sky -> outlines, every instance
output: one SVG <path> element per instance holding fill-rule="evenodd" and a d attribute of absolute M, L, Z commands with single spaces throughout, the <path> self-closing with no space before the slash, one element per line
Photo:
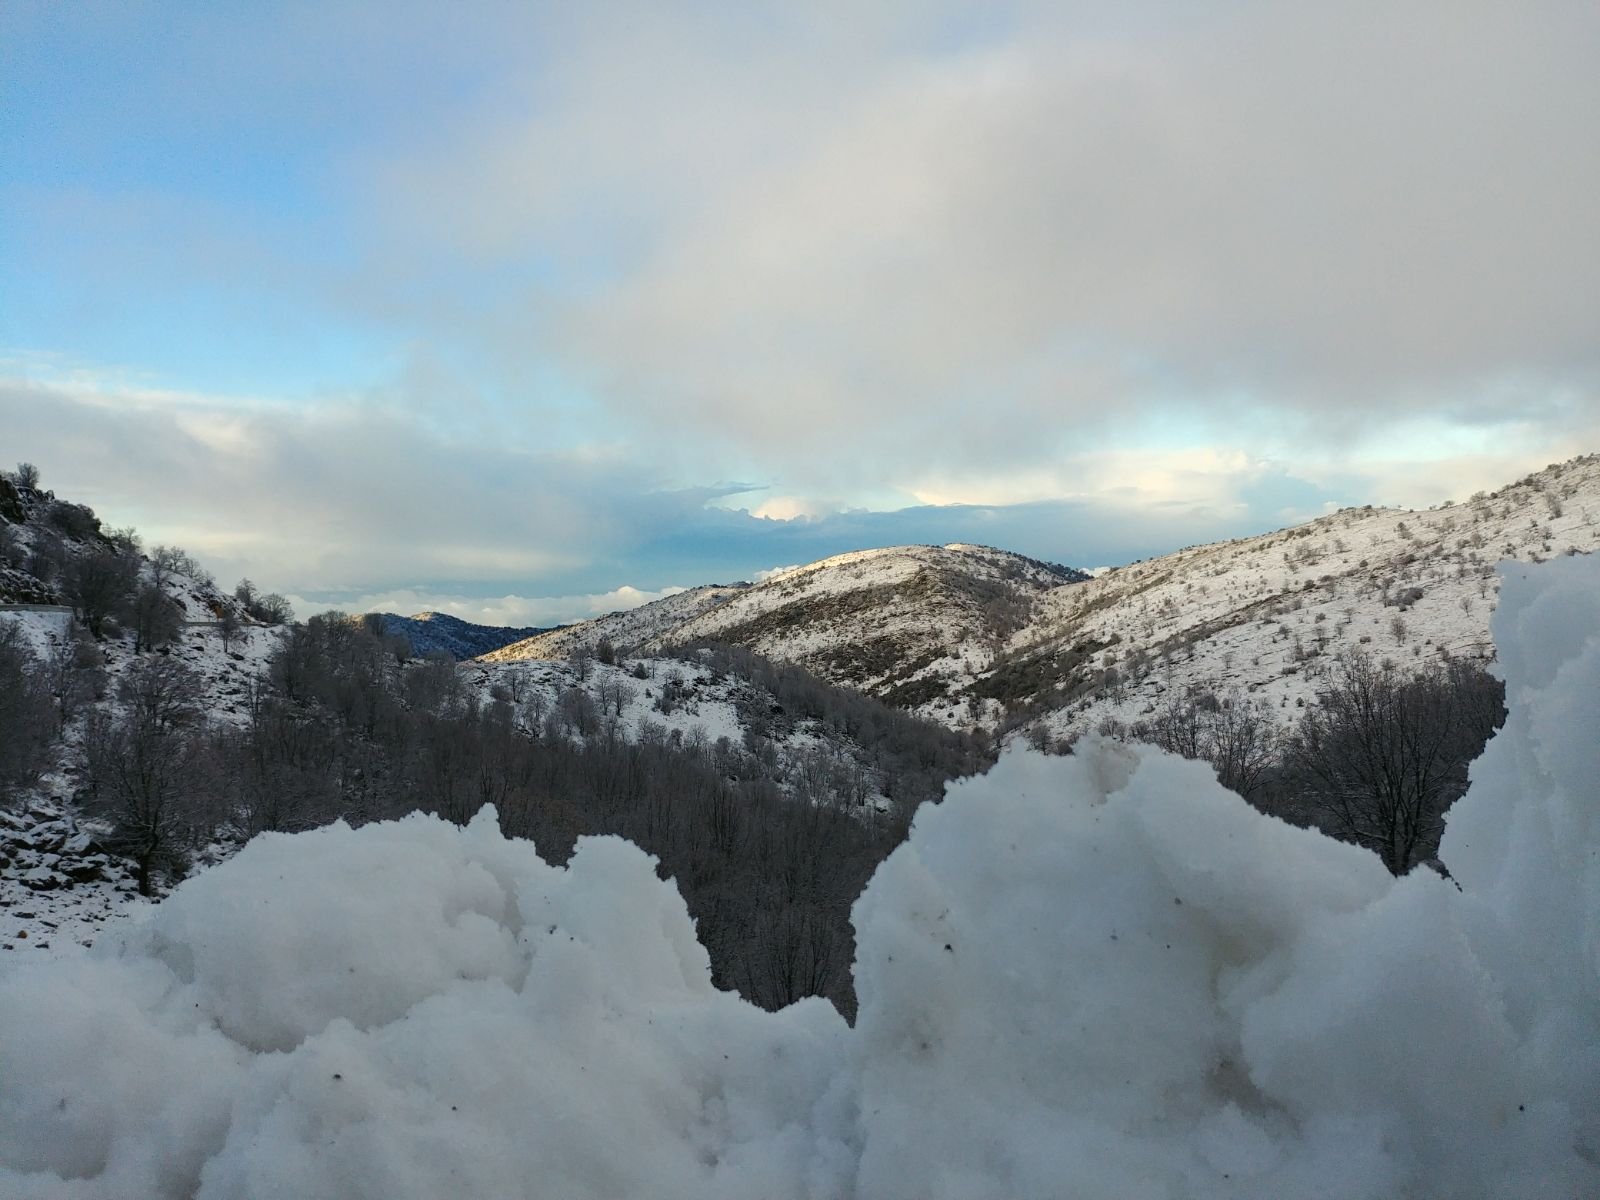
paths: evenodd
<path fill-rule="evenodd" d="M 884 3 L 295 3 L 9 0 L 0 5 L 0 462 L 34 461 L 48 486 L 155 542 L 183 544 L 227 582 L 246 575 L 300 609 L 436 609 L 491 623 L 550 624 L 865 546 L 973 540 L 1088 568 L 1279 527 L 1349 504 L 1434 505 L 1600 447 L 1600 7 L 1588 2 L 970 4 Z"/>

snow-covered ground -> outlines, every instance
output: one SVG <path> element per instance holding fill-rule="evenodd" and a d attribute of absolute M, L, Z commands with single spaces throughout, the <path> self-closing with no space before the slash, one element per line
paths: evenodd
<path fill-rule="evenodd" d="M 583 839 L 567 868 L 549 867 L 484 813 L 464 830 L 430 818 L 261 838 L 86 954 L 0 964 L 0 1190 L 9 1197 L 483 1197 L 513 1195 L 965 1200 L 980 1196 L 1525 1200 L 1600 1194 L 1600 740 L 1600 557 L 1507 567 L 1494 629 L 1511 712 L 1451 815 L 1441 853 L 1457 883 L 1425 870 L 1395 881 L 1370 854 L 1263 816 L 1220 788 L 1206 767 L 1150 750 L 1090 739 L 1071 759 L 1012 750 L 988 776 L 955 784 L 879 871 L 856 906 L 858 1021 L 852 1029 L 820 1000 L 768 1014 L 716 989 L 681 899 L 640 851 L 614 838 Z"/>
<path fill-rule="evenodd" d="M 680 591 L 636 608 L 610 613 L 594 619 L 558 628 L 514 643 L 482 656 L 485 661 L 502 662 L 565 658 L 581 651 L 594 652 L 604 640 L 619 650 L 631 651 L 650 643 L 668 631 L 739 594 L 747 585 L 705 585 Z"/>
<path fill-rule="evenodd" d="M 92 944 L 106 924 L 142 907 L 128 863 L 97 851 L 94 838 L 104 831 L 93 822 L 81 821 L 73 801 L 80 788 L 85 715 L 81 714 L 63 728 L 54 766 L 41 778 L 30 801 L 15 813 L 0 812 L 0 961 L 14 953 L 55 954 L 67 947 Z M 225 648 L 218 627 L 201 617 L 188 624 L 167 653 L 193 670 L 201 691 L 200 706 L 209 721 L 241 723 L 247 718 L 248 693 L 281 637 L 282 629 L 244 624 Z M 20 629 L 31 652 L 42 662 L 71 647 L 72 625 L 63 612 L 0 609 L 0 620 Z M 127 641 L 114 639 L 96 645 L 103 657 L 104 697 L 98 706 L 110 715 L 118 711 L 117 684 L 136 660 Z M 184 611 L 208 615 L 203 590 L 183 576 L 169 579 L 170 594 L 191 601 Z M 201 869 L 223 852 L 221 847 L 200 847 L 194 864 Z"/>
<path fill-rule="evenodd" d="M 642 658 L 618 660 L 613 666 L 595 661 L 578 666 L 566 661 L 478 659 L 460 666 L 464 682 L 486 703 L 498 697 L 512 700 L 522 725 L 534 734 L 544 717 L 558 712 L 562 695 L 576 688 L 591 698 L 598 723 L 612 722 L 617 736 L 630 743 L 652 736 L 708 748 L 725 739 L 735 747 L 744 746 L 747 724 L 740 707 L 771 713 L 777 708 L 775 697 L 743 680 L 718 674 L 692 654 L 686 658 Z M 874 782 L 862 801 L 868 809 L 887 810 L 891 805 L 859 747 L 836 731 L 824 731 L 813 721 L 790 719 L 769 733 L 780 777 L 802 774 L 808 757 L 820 754 Z M 568 736 L 578 738 L 578 731 L 568 729 Z"/>

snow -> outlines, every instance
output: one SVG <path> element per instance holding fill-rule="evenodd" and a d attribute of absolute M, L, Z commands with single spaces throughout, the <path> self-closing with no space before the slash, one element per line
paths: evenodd
<path fill-rule="evenodd" d="M 1425 869 L 1394 881 L 1370 854 L 1263 816 L 1221 788 L 1204 765 L 1091 737 L 1068 759 L 1011 750 L 987 776 L 954 784 L 878 872 L 856 905 L 858 1021 L 853 1029 L 818 1000 L 766 1014 L 715 988 L 681 899 L 644 853 L 614 838 L 583 839 L 565 869 L 500 834 L 491 811 L 460 829 L 430 818 L 260 838 L 88 952 L 0 968 L 0 1193 L 11 1197 L 556 1196 L 956 1198 L 991 1197 L 1531 1197 L 1600 1195 L 1600 742 L 1600 558 L 1507 567 L 1494 627 L 1512 715 L 1476 766 L 1441 846 L 1460 886 Z"/>
<path fill-rule="evenodd" d="M 736 596 L 749 585 L 707 585 L 686 589 L 673 589 L 659 600 L 532 636 L 479 656 L 479 662 L 510 662 L 564 658 L 580 650 L 595 651 L 602 641 L 609 641 L 618 649 L 631 650 L 659 636 L 668 630 Z"/>
<path fill-rule="evenodd" d="M 656 879 L 650 858 L 617 838 L 584 839 L 568 869 L 548 867 L 525 845 L 504 840 L 488 810 L 464 830 L 430 818 L 257 839 L 229 862 L 182 887 L 113 952 L 8 972 L 0 986 L 8 1036 L 0 1060 L 0 1191 L 9 1196 L 356 1196 L 649 1195 L 661 1197 L 838 1194 L 848 1157 L 826 1132 L 848 1126 L 838 1111 L 812 1126 L 809 1111 L 840 1107 L 829 1094 L 846 1027 L 829 1005 L 813 1000 L 774 1019 L 711 986 L 709 963 L 676 890 Z"/>
<path fill-rule="evenodd" d="M 0 621 L 16 629 L 22 645 L 37 659 L 42 661 L 52 656 L 71 639 L 72 612 L 69 608 L 39 605 L 23 607 L 0 607 Z"/>
<path fill-rule="evenodd" d="M 1069 739 L 1112 720 L 1130 724 L 1150 714 L 1166 695 L 1195 689 L 1223 696 L 1236 691 L 1289 721 L 1318 694 L 1322 673 L 1339 653 L 1355 649 L 1419 666 L 1446 656 L 1483 658 L 1493 653 L 1488 627 L 1498 585 L 1495 564 L 1506 558 L 1530 562 L 1594 550 L 1600 541 L 1600 455 L 1560 463 L 1494 493 L 1428 510 L 1349 509 L 1270 534 L 1201 546 L 1096 574 L 1086 583 L 1054 589 L 1043 597 L 1030 623 L 1011 640 L 1014 655 L 1050 657 L 1083 644 L 1103 646 L 1092 666 L 1117 670 L 1119 685 L 1098 686 L 1098 669 L 1086 673 L 1089 694 L 1040 718 L 1052 736 Z"/>
<path fill-rule="evenodd" d="M 519 728 L 538 736 L 542 715 L 557 712 L 560 696 L 573 688 L 588 693 L 603 723 L 611 722 L 615 737 L 632 744 L 654 735 L 712 747 L 724 738 L 736 747 L 745 745 L 746 726 L 740 710 L 742 702 L 764 712 L 778 705 L 776 696 L 744 680 L 719 674 L 694 657 L 620 660 L 615 666 L 591 661 L 581 673 L 568 662 L 531 659 L 504 661 L 484 657 L 460 665 L 462 681 L 486 705 L 497 695 L 522 697 L 513 707 Z M 819 752 L 875 780 L 878 774 L 858 742 L 837 730 L 821 730 L 814 720 L 793 719 L 784 730 L 768 730 L 767 742 L 774 756 L 775 778 L 790 793 L 806 759 Z M 887 812 L 893 803 L 879 790 L 864 798 L 865 806 Z M 667 712 L 658 703 L 669 686 L 679 693 Z M 566 736 L 581 743 L 582 736 L 573 729 Z"/>

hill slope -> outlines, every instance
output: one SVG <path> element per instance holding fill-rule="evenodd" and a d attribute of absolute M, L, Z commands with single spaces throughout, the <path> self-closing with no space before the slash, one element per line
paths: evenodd
<path fill-rule="evenodd" d="M 1110 721 L 1135 721 L 1170 693 L 1198 690 L 1224 696 L 1234 692 L 1289 717 L 1316 692 L 1321 674 L 1338 654 L 1359 649 L 1403 664 L 1453 656 L 1493 657 L 1488 624 L 1499 586 L 1494 566 L 1505 558 L 1530 562 L 1600 547 L 1600 456 L 1588 456 L 1551 467 L 1495 492 L 1429 510 L 1351 508 L 1272 534 L 1196 547 L 1108 572 L 1085 584 L 1057 589 L 1041 600 L 1030 625 L 1017 633 L 994 668 L 975 684 L 976 692 L 1025 713 L 1053 737 L 1070 737 Z"/>
<path fill-rule="evenodd" d="M 605 637 L 620 651 L 647 651 L 712 640 L 737 644 L 774 660 L 796 663 L 820 677 L 917 712 L 948 716 L 946 698 L 958 693 L 992 662 L 995 651 L 1031 618 L 1034 604 L 1053 588 L 1087 579 L 1082 573 L 994 548 L 957 544 L 946 546 L 907 546 L 858 551 L 829 558 L 750 585 L 697 589 L 630 613 L 619 613 L 506 648 L 488 657 L 496 661 L 557 657 Z"/>
<path fill-rule="evenodd" d="M 547 631 L 480 656 L 488 662 L 511 662 L 562 659 L 581 652 L 595 652 L 602 642 L 608 642 L 620 653 L 631 653 L 661 640 L 666 634 L 709 609 L 722 604 L 752 586 L 742 583 L 725 585 L 704 585 L 673 594 L 634 609 L 620 611 Z"/>
<path fill-rule="evenodd" d="M 700 588 L 640 609 L 569 627 L 499 650 L 487 658 L 502 662 L 561 657 L 608 639 L 619 652 L 653 652 L 667 646 L 724 640 L 958 728 L 1012 729 L 1029 724 L 1044 738 L 1068 738 L 1108 721 L 1133 722 L 1174 691 L 1235 692 L 1288 718 L 1318 687 L 1319 674 L 1340 653 L 1360 649 L 1416 664 L 1447 655 L 1491 656 L 1487 625 L 1498 583 L 1493 566 L 1504 558 L 1531 561 L 1600 546 L 1600 455 L 1558 464 L 1503 489 L 1430 510 L 1351 508 L 1290 529 L 1183 550 L 1094 577 L 998 550 L 965 545 L 891 547 L 836 556 L 755 584 Z"/>

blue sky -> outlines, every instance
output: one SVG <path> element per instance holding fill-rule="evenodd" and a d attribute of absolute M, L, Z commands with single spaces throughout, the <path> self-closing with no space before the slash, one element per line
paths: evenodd
<path fill-rule="evenodd" d="M 1086 567 L 1275 527 L 1348 503 L 1435 504 L 1600 445 L 1600 227 L 1596 8 L 1582 3 L 960 5 L 178 3 L 9 0 L 0 24 L 0 456 L 35 461 L 58 492 L 300 600 L 302 607 L 441 607 L 472 618 L 544 622 L 877 543 L 979 540 Z"/>

